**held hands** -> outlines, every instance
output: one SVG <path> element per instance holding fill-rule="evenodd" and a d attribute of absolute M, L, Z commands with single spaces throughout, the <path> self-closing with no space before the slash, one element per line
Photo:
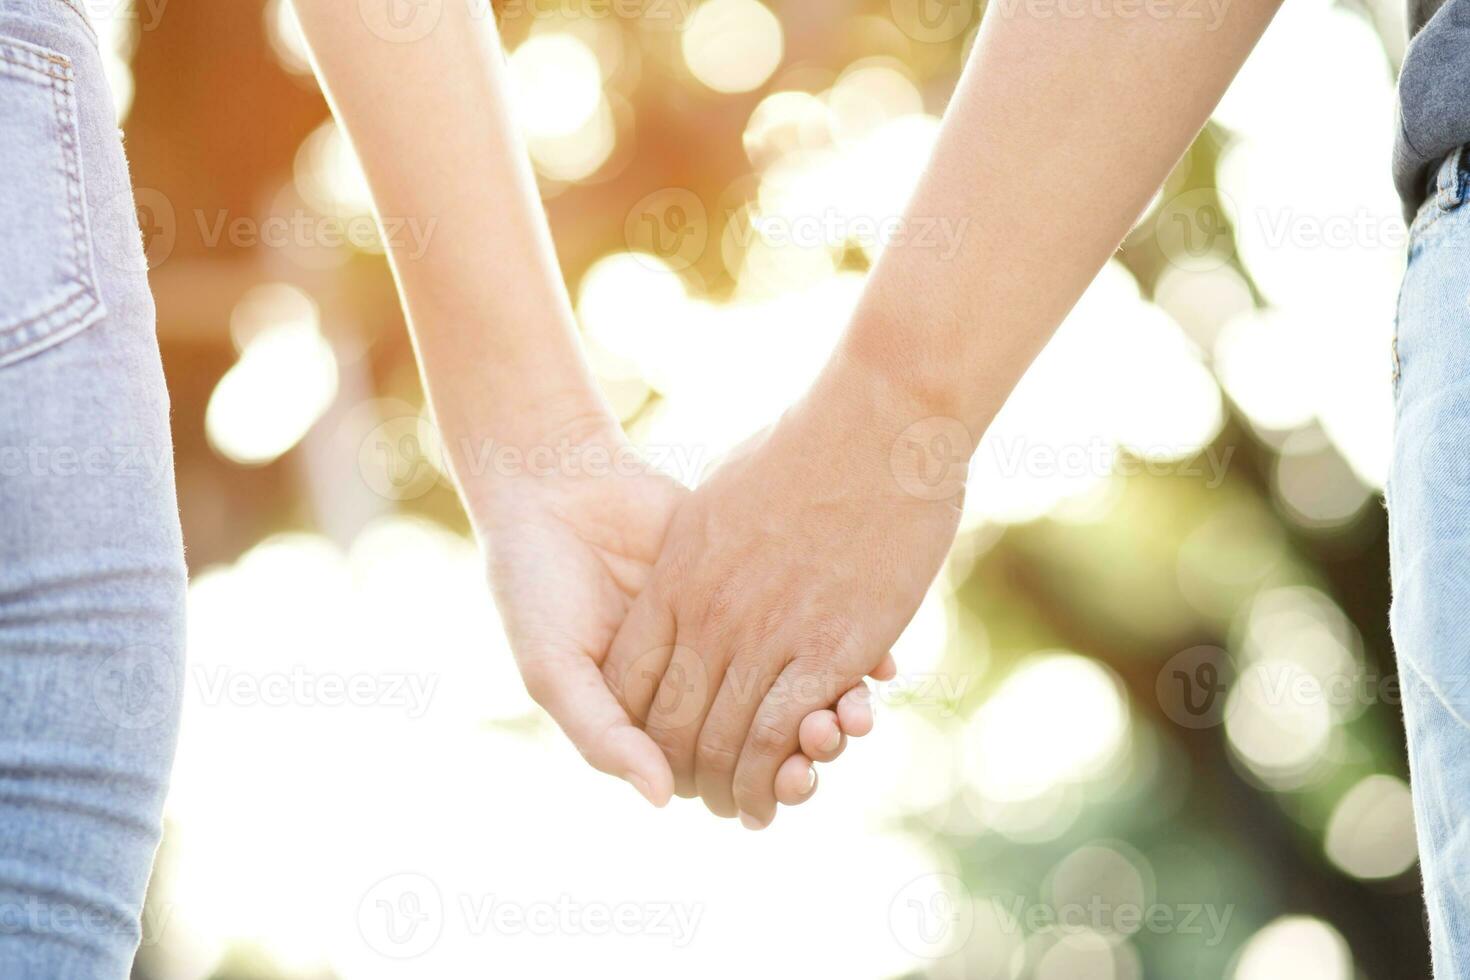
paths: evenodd
<path fill-rule="evenodd" d="M 616 421 L 598 408 L 571 414 L 570 421 L 524 433 L 512 441 L 551 450 L 541 463 L 528 451 L 517 470 L 460 479 L 473 519 L 486 551 L 491 585 L 528 693 L 549 713 L 592 766 L 628 781 L 655 806 L 665 805 L 674 789 L 674 777 L 661 749 L 631 720 L 598 671 L 635 598 L 646 589 L 672 517 L 690 494 L 678 483 L 649 469 L 626 440 Z M 790 806 L 805 801 L 816 788 L 810 760 L 829 761 L 843 750 L 844 734 L 863 735 L 872 727 L 872 716 L 858 672 L 838 696 L 857 685 L 832 711 L 836 696 L 818 704 L 802 722 L 801 734 L 768 770 L 763 793 Z"/>
<path fill-rule="evenodd" d="M 969 438 L 954 420 L 925 418 L 923 411 L 845 368 L 825 375 L 815 390 L 681 504 L 662 541 L 662 548 L 602 667 L 608 684 L 669 762 L 675 793 L 701 796 L 712 811 L 757 830 L 772 821 L 781 794 L 775 789 L 797 747 L 812 755 L 808 728 L 851 689 L 866 675 L 892 676 L 891 647 L 914 613 L 952 544 L 958 525 Z"/>

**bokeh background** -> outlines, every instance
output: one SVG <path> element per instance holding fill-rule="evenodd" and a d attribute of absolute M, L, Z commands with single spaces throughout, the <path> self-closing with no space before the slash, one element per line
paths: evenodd
<path fill-rule="evenodd" d="M 980 450 L 954 555 L 897 649 L 902 678 L 879 689 L 879 730 L 823 771 L 821 793 L 756 836 L 687 802 L 653 813 L 628 788 L 588 770 L 521 690 L 464 519 L 446 479 L 359 171 L 313 80 L 290 6 L 276 1 L 94 5 L 131 159 L 172 396 L 181 506 L 192 576 L 185 726 L 136 976 L 161 979 L 743 976 L 1307 980 L 1429 976 L 1403 741 L 1389 637 L 1383 486 L 1391 416 L 1391 333 L 1405 228 L 1389 180 L 1394 74 L 1405 44 L 1398 4 L 1291 0 L 1210 123 L 1028 377 Z M 871 223 L 899 213 L 925 159 L 980 20 L 972 0 L 520 0 L 497 11 L 564 276 L 602 385 L 632 433 L 687 479 L 794 398 L 832 348 L 878 248 Z M 394 2 L 394 29 L 432 29 L 440 1 Z M 1089 194 L 1086 171 L 1061 193 Z"/>

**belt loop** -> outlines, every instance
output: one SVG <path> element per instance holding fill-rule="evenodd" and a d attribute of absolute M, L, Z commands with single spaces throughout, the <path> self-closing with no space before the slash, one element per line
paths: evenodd
<path fill-rule="evenodd" d="M 1462 170 L 1462 159 L 1466 147 L 1462 146 L 1452 151 L 1443 163 L 1438 172 L 1438 187 L 1437 202 L 1442 211 L 1452 210 L 1460 206 L 1464 201 L 1465 182 Z"/>

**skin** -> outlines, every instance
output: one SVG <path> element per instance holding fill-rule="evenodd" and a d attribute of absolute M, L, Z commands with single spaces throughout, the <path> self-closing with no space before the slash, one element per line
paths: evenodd
<path fill-rule="evenodd" d="M 359 152 L 381 214 L 439 218 L 432 245 L 421 258 L 390 251 L 429 390 L 466 502 L 490 554 L 492 577 L 529 685 L 593 764 L 645 786 L 656 804 L 674 787 L 755 828 L 769 824 L 782 793 L 812 783 L 805 759 L 842 747 L 825 709 L 846 726 L 842 692 L 876 670 L 935 575 L 956 531 L 967 458 L 1015 383 L 1122 238 L 1199 129 L 1275 12 L 1277 0 L 1239 0 L 1213 20 L 1185 0 L 1059 14 L 1054 5 L 992 5 L 948 112 L 933 158 L 907 209 L 911 228 L 939 216 L 966 230 L 954 251 L 896 242 L 879 259 L 849 331 L 809 395 L 690 498 L 641 480 L 626 494 L 553 488 L 572 477 L 538 478 L 509 493 L 501 477 L 475 473 L 460 445 L 535 447 L 562 430 L 615 440 L 581 355 L 528 168 L 513 132 L 494 26 L 451 3 L 426 41 L 394 44 L 372 36 L 350 4 L 304 0 L 297 8 L 338 114 Z M 821 744 L 805 745 L 806 725 L 821 728 Z"/>
<path fill-rule="evenodd" d="M 915 243 L 890 245 L 876 265 L 850 328 L 815 386 L 757 445 L 698 489 L 672 523 L 648 588 L 625 620 L 603 671 L 635 714 L 652 700 L 646 729 L 667 755 L 679 793 L 699 793 L 717 814 L 737 813 L 748 828 L 765 827 L 776 813 L 770 778 L 798 743 L 802 715 L 877 663 L 916 608 L 954 538 L 966 465 L 981 435 L 1023 373 L 1119 243 L 1201 127 L 1276 10 L 1276 0 L 1240 0 L 1214 22 L 1183 1 L 1061 16 L 1053 5 L 992 5 L 950 106 L 932 159 L 906 211 L 910 228 L 939 216 L 966 230 L 955 253 Z M 662 678 L 630 677 L 630 665 L 672 646 Z"/>
<path fill-rule="evenodd" d="M 626 620 L 603 669 L 607 680 L 670 761 L 677 794 L 702 797 L 712 812 L 751 824 L 753 814 L 775 810 L 771 784 L 782 762 L 796 749 L 802 718 L 827 706 L 880 664 L 911 617 L 949 550 L 960 518 L 959 495 L 931 501 L 906 494 L 887 462 L 898 420 L 868 413 L 864 391 L 819 389 L 788 413 L 779 426 L 717 472 L 677 513 L 650 582 Z M 872 465 L 851 465 L 853 459 L 871 459 Z"/>
<path fill-rule="evenodd" d="M 599 671 L 615 634 L 650 574 L 672 518 L 688 494 L 683 487 L 636 464 L 595 476 L 571 463 L 591 448 L 636 460 L 587 367 L 526 154 L 510 114 L 509 83 L 494 22 L 465 4 L 444 4 L 436 28 L 415 41 L 392 40 L 371 30 L 361 5 L 330 0 L 298 0 L 295 4 L 321 83 L 363 166 L 379 217 L 432 220 L 434 230 L 423 253 L 389 242 L 389 256 L 410 326 L 427 391 L 466 507 L 486 555 L 489 576 L 525 686 L 595 768 L 625 779 L 656 806 L 669 801 L 673 775 L 662 753 L 611 694 Z M 852 707 L 848 712 L 816 711 L 765 790 L 792 805 L 809 798 L 816 785 L 812 759 L 831 760 L 842 750 L 843 730 L 858 735 L 872 727 L 871 710 Z M 509 448 L 549 465 L 485 466 L 496 450 Z"/>

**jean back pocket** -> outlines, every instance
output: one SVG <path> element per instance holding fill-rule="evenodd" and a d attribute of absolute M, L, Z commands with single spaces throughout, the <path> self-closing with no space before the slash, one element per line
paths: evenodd
<path fill-rule="evenodd" d="M 78 332 L 100 319 L 105 312 L 94 267 L 85 201 L 76 100 L 71 62 L 64 56 L 24 41 L 0 37 L 0 271 L 0 366 L 16 361 Z"/>

